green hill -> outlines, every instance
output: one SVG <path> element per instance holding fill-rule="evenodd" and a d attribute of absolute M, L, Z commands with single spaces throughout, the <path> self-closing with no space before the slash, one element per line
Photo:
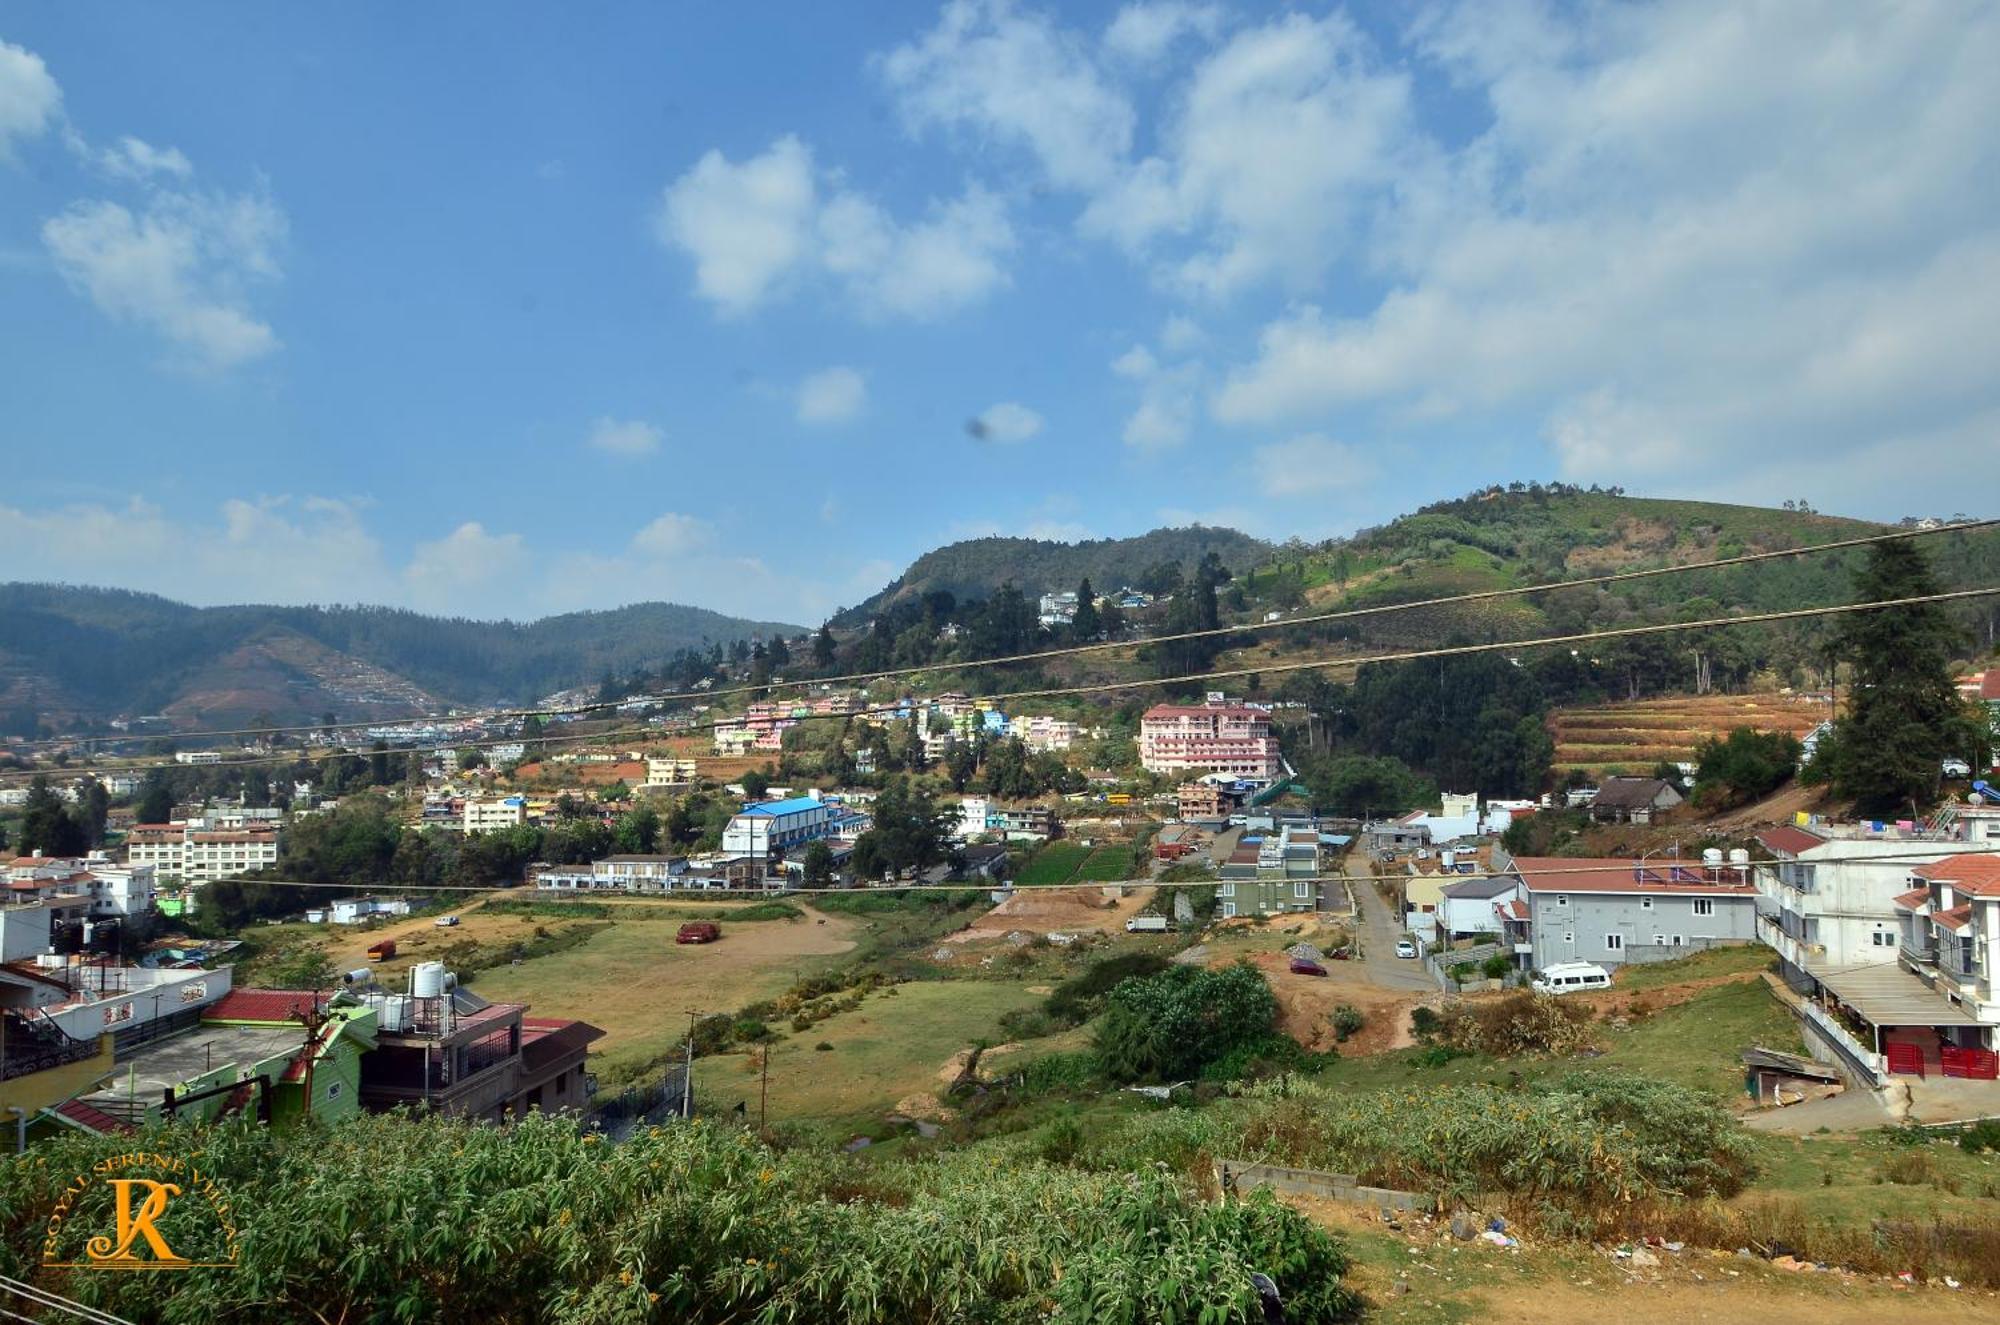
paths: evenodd
<path fill-rule="evenodd" d="M 1213 551 L 1227 567 L 1238 571 L 1266 560 L 1274 552 L 1272 545 L 1230 528 L 1198 526 L 1158 529 L 1132 538 L 1092 540 L 1073 543 L 1010 537 L 990 537 L 957 542 L 922 555 L 883 590 L 835 617 L 835 626 L 859 626 L 892 604 L 928 593 L 946 590 L 960 600 L 981 599 L 1010 580 L 1031 598 L 1043 592 L 1073 590 L 1086 575 L 1102 592 L 1139 584 L 1150 570 L 1168 562 L 1191 566 Z"/>
<path fill-rule="evenodd" d="M 527 703 L 558 689 L 595 683 L 604 673 L 656 665 L 679 649 L 801 632 L 800 626 L 727 617 L 704 609 L 655 602 L 518 623 L 434 617 L 391 608 L 244 606 L 197 608 L 145 593 L 75 586 L 14 583 L 0 585 L 0 731 L 19 728 L 7 715 L 98 717 L 118 713 L 165 713 L 208 721 L 267 712 L 279 721 L 310 721 L 331 708 L 346 716 L 386 716 L 453 703 Z"/>

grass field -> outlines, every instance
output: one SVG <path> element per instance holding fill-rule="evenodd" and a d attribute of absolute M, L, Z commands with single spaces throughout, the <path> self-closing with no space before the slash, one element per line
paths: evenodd
<path fill-rule="evenodd" d="M 1052 885 L 1067 882 L 1090 853 L 1089 849 L 1076 843 L 1065 841 L 1056 841 L 1045 844 L 1032 858 L 1016 880 L 1020 886 Z"/>
<path fill-rule="evenodd" d="M 608 1032 L 590 1059 L 602 1082 L 609 1085 L 633 1079 L 645 1065 L 663 1055 L 685 1035 L 689 1010 L 727 1013 L 778 994 L 800 976 L 822 969 L 855 950 L 860 923 L 838 915 L 736 925 L 724 920 L 722 941 L 706 945 L 677 946 L 671 924 L 621 915 L 613 921 L 576 922 L 600 926 L 580 944 L 563 952 L 481 972 L 473 985 L 483 998 L 530 1003 L 533 1015 L 578 1017 Z"/>
<path fill-rule="evenodd" d="M 859 1008 L 836 1015 L 799 1033 L 788 1033 L 770 1046 L 769 1107 L 771 1121 L 802 1118 L 873 1121 L 912 1095 L 940 1096 L 946 1083 L 939 1075 L 952 1055 L 982 1040 L 995 1040 L 997 1020 L 1005 1013 L 1041 1001 L 1021 983 L 978 980 L 909 982 L 869 994 Z M 717 1060 L 697 1089 L 726 1108 L 745 1098 L 754 1114 L 758 1103 L 755 1055 L 729 1055 Z M 835 1046 L 827 1052 L 814 1048 L 822 1042 Z"/>
<path fill-rule="evenodd" d="M 1079 864 L 1073 877 L 1077 881 L 1102 882 L 1122 881 L 1134 877 L 1134 848 L 1129 844 L 1110 844 L 1095 848 Z"/>

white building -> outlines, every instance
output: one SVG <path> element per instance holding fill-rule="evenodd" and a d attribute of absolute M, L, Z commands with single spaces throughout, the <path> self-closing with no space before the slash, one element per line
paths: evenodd
<path fill-rule="evenodd" d="M 216 827 L 203 817 L 181 822 L 136 825 L 127 835 L 128 864 L 154 866 L 160 880 L 199 884 L 277 866 L 283 832 L 277 823 L 261 821 L 234 828 Z"/>
<path fill-rule="evenodd" d="M 697 776 L 697 761 L 692 759 L 655 757 L 650 756 L 645 759 L 646 771 L 645 787 L 668 787 L 684 785 L 694 782 Z"/>
<path fill-rule="evenodd" d="M 223 757 L 222 751 L 182 751 L 175 753 L 174 758 L 177 764 L 186 765 L 211 765 L 220 763 Z"/>
<path fill-rule="evenodd" d="M 1820 824 L 1813 827 L 1786 826 L 1764 832 L 1756 839 L 1776 860 L 1757 864 L 1756 880 L 1765 904 L 1759 917 L 1758 936 L 1782 957 L 1785 977 L 1797 986 L 1814 972 L 1871 964 L 1895 964 L 1901 930 L 1896 898 L 1910 889 L 1910 877 L 1915 866 L 1991 849 L 1988 839 L 1956 840 L 1907 835 L 1885 824 L 1879 831 L 1866 824 Z M 1977 827 L 2000 826 L 2000 815 L 1981 816 Z"/>
<path fill-rule="evenodd" d="M 523 825 L 527 822 L 528 813 L 526 797 L 516 795 L 507 797 L 467 798 L 462 813 L 462 827 L 465 832 L 472 833 L 502 830 Z"/>
<path fill-rule="evenodd" d="M 1145 712 L 1141 721 L 1140 752 L 1142 765 L 1151 773 L 1207 771 L 1267 780 L 1277 777 L 1281 769 L 1278 739 L 1272 732 L 1269 712 L 1229 702 L 1218 694 L 1202 705 L 1157 705 Z"/>
<path fill-rule="evenodd" d="M 813 795 L 747 805 L 728 822 L 723 835 L 722 850 L 727 855 L 764 859 L 802 847 L 812 841 L 833 836 L 839 816 L 835 806 Z"/>
<path fill-rule="evenodd" d="M 362 896 L 335 900 L 330 907 L 329 918 L 332 923 L 342 925 L 358 924 L 372 917 L 380 915 L 408 915 L 412 907 L 407 899 L 399 897 Z"/>

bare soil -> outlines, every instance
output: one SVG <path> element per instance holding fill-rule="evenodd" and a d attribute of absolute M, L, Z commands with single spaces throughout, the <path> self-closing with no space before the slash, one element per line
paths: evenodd
<path fill-rule="evenodd" d="M 1106 897 L 1100 884 L 1074 886 L 1021 888 L 967 928 L 948 937 L 944 942 L 958 944 L 998 939 L 1016 931 L 1037 934 L 1056 932 L 1123 932 L 1124 922 L 1139 913 L 1151 901 L 1155 888 L 1127 884 L 1124 898 Z"/>

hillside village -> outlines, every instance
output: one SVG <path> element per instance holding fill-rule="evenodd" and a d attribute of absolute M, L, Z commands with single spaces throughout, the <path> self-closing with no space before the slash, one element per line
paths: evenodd
<path fill-rule="evenodd" d="M 1984 733 L 2000 689 L 1963 644 L 1936 654 L 1957 723 L 1916 773 L 1929 803 L 1879 809 L 1831 759 L 1875 718 L 1854 698 L 1863 652 L 1784 679 L 1785 639 L 1769 636 L 1732 682 L 1657 680 L 1630 699 L 1628 662 L 1579 680 L 1572 653 L 1369 666 L 1347 683 L 1216 688 L 1137 681 L 1163 698 L 1086 703 L 1011 693 L 977 665 L 855 677 L 850 656 L 881 633 L 859 624 L 721 651 L 712 671 L 656 689 L 607 683 L 538 707 L 167 739 L 124 717 L 101 733 L 21 742 L 0 806 L 13 847 L 0 908 L 0 1085 L 18 1153 L 246 1121 L 275 1135 L 417 1115 L 507 1129 L 559 1118 L 623 1145 L 707 1118 L 886 1165 L 892 1157 L 1023 1140 L 1046 1154 L 1083 1116 L 1110 1147 L 1175 1117 L 1221 1129 L 1197 1165 L 1275 1162 L 1352 1214 L 1284 1197 L 1345 1238 L 1459 1244 L 1472 1208 L 1487 1252 L 1554 1255 L 1574 1237 L 1488 1168 L 1467 1188 L 1450 1157 L 1400 1158 L 1391 1137 L 1331 1150 L 1250 1142 L 1272 1081 L 1311 1091 L 1415 1090 L 1479 1115 L 1498 1070 L 1552 1092 L 1646 1088 L 1720 1129 L 1706 1194 L 1748 1220 L 1769 1173 L 1891 1161 L 1881 1136 L 1915 1136 L 1938 1184 L 1967 1193 L 1970 1159 L 1927 1158 L 1999 1113 L 1999 802 Z M 1176 666 L 1148 637 L 1214 625 L 1224 657 L 1309 604 L 1223 606 L 1217 587 L 1247 581 L 1212 563 L 1145 589 L 1014 592 L 1001 608 L 1030 632 L 988 641 L 996 654 L 1089 651 L 1123 633 L 1130 652 Z M 1772 1234 L 1681 1236 L 1665 1213 L 1656 1226 L 1595 1224 L 1609 1273 L 1629 1286 L 1686 1281 L 1697 1244 L 1842 1284 L 1897 1281 L 1894 1252 L 1863 1252 L 1808 1220 Z M 1247 1000 L 1248 1023 L 1162 1043 L 1137 1011 L 1147 999 Z M 1930 1250 L 1915 1277 L 1991 1293 L 2000 1283 L 1970 1253 Z M 1384 1308 L 1426 1272 L 1416 1251 L 1370 1289 Z M 1441 711 L 1419 696 L 1442 675 L 1467 689 L 1473 708 Z M 992 623 L 978 603 L 934 628 L 944 645 Z M 1854 573 L 1864 600 L 1874 575 L 1930 572 L 1893 556 Z M 1554 1181 L 1567 1210 L 1599 1199 L 1575 1171 Z M 1984 1228 L 1974 1203 L 1941 1217 Z"/>

